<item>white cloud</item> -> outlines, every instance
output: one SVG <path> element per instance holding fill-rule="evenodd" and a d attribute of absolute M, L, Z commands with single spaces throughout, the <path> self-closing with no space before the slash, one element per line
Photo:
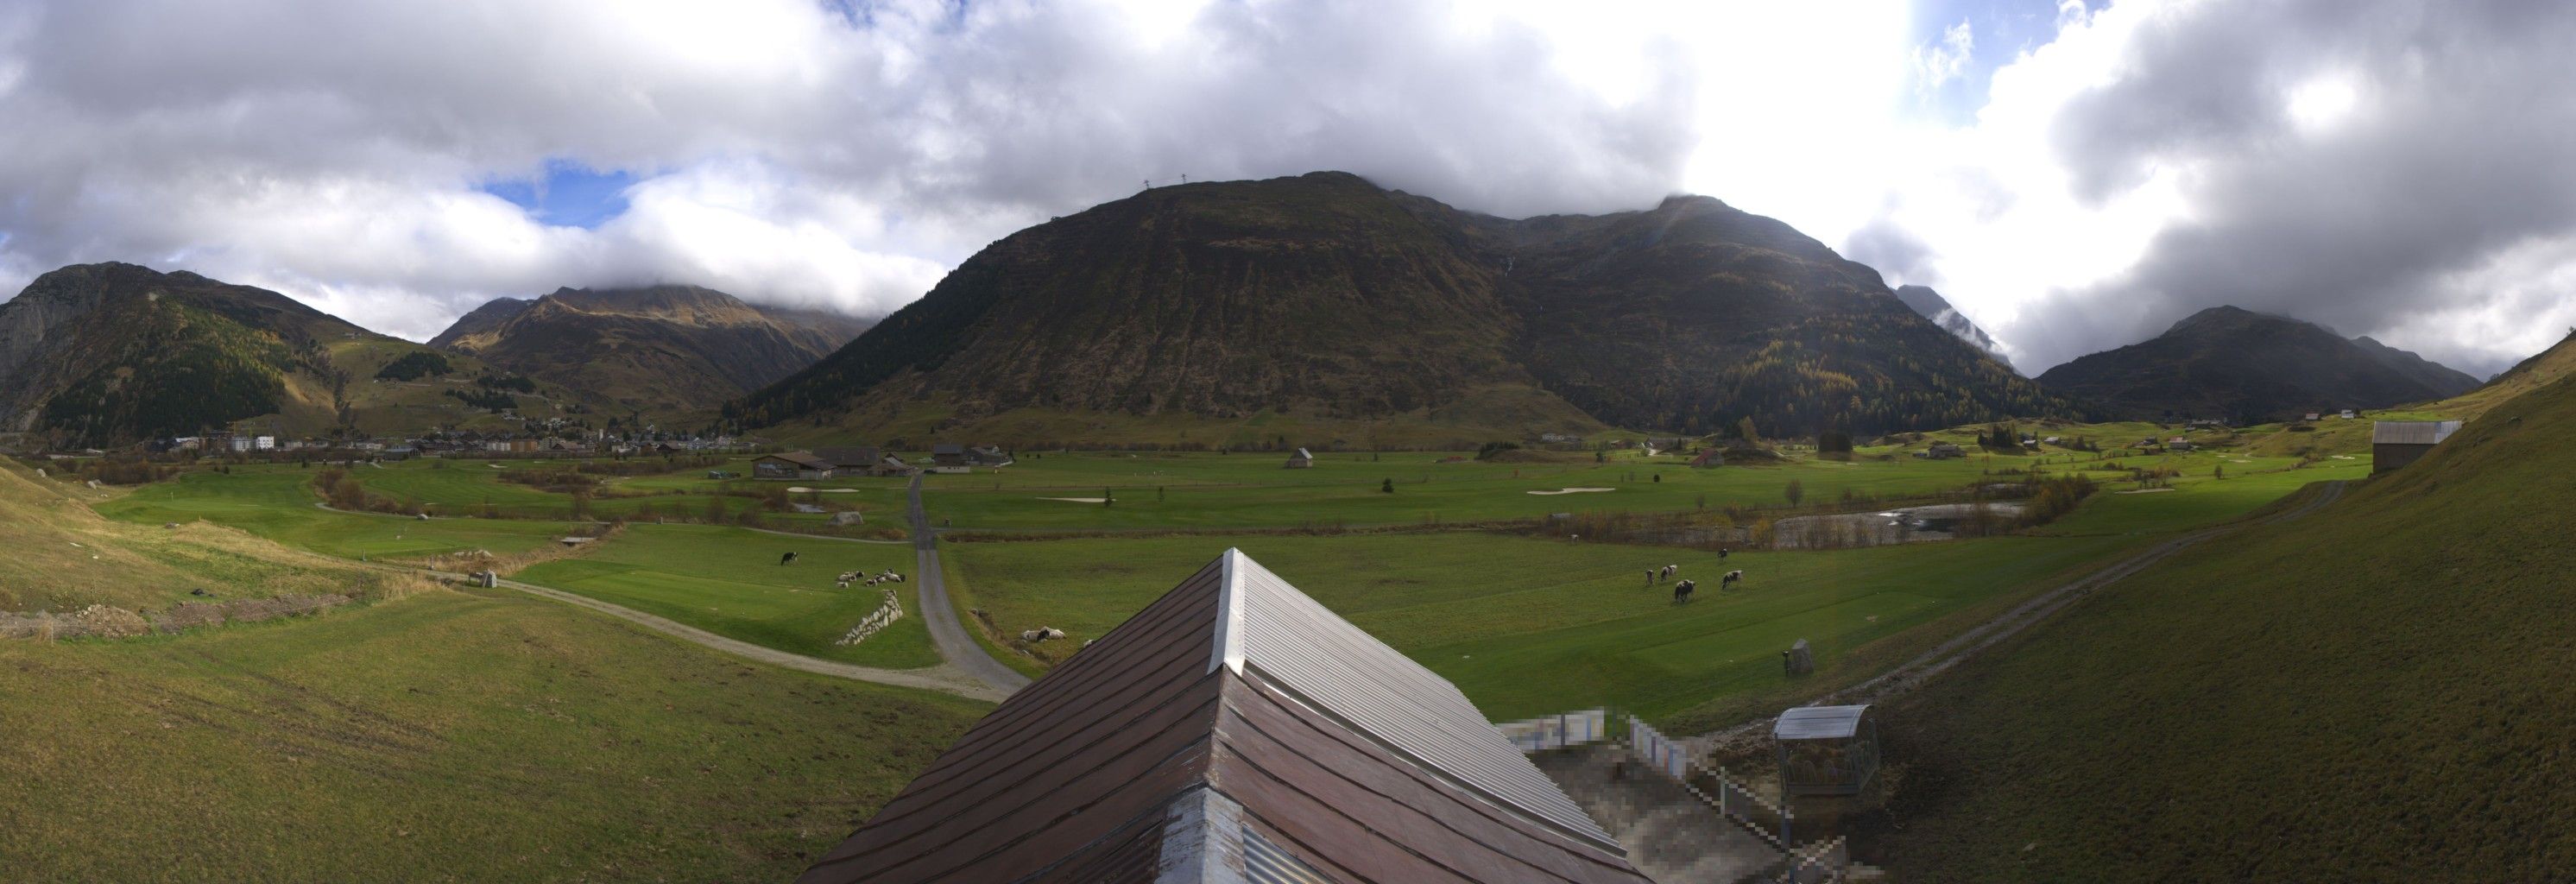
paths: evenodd
<path fill-rule="evenodd" d="M 106 0 L 0 6 L 0 294 L 64 262 L 125 259 L 270 286 L 372 326 L 418 339 L 483 298 L 652 280 L 700 282 L 760 300 L 881 313 L 912 299 L 975 249 L 1022 226 L 1132 193 L 1142 179 L 1267 177 L 1335 167 L 1469 208 L 1509 215 L 1643 208 L 1675 189 L 1711 194 L 1886 264 L 1896 282 L 1932 282 L 2031 369 L 2136 338 L 2194 307 L 2225 301 L 2293 313 L 2486 369 L 2555 340 L 2547 284 L 2567 278 L 2576 230 L 2576 115 L 2566 83 L 2576 14 L 2563 5 L 2301 0 L 2246 6 L 2177 0 L 2058 4 L 2055 34 L 2005 59 L 2014 30 L 1977 16 L 1916 22 L 1903 0 L 1826 4 L 1734 0 L 1592 8 L 1543 0 L 1035 2 L 749 0 L 348 2 Z M 633 173 L 626 214 L 591 229 L 547 227 L 476 186 L 541 171 L 550 160 Z M 1925 90 L 1985 97 L 1972 116 L 1925 119 Z"/>

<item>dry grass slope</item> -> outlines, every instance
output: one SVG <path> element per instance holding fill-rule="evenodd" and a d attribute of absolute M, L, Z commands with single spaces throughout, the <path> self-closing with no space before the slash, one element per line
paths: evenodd
<path fill-rule="evenodd" d="M 108 521 L 90 507 L 116 495 L 37 476 L 17 465 L 0 466 L 0 547 L 11 551 L 0 559 L 0 611 L 69 610 L 97 603 L 120 609 L 158 609 L 193 599 L 190 589 L 207 588 L 224 598 L 343 593 L 372 588 L 387 579 L 382 575 L 336 559 L 293 550 L 234 529 L 203 522 L 179 523 L 176 528 Z"/>

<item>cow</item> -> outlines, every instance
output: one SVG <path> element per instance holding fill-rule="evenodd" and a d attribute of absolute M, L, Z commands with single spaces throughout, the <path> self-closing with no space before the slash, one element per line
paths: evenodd
<path fill-rule="evenodd" d="M 1677 604 L 1687 602 L 1695 589 L 1695 581 L 1685 579 L 1675 583 L 1673 601 Z"/>
<path fill-rule="evenodd" d="M 1726 589 L 1739 582 L 1744 578 L 1744 571 L 1739 569 L 1727 572 L 1722 576 L 1721 589 Z"/>
<path fill-rule="evenodd" d="M 781 567 L 796 561 L 798 557 L 798 553 L 792 551 L 783 553 L 778 563 Z"/>
<path fill-rule="evenodd" d="M 1718 557 L 1722 560 L 1726 559 L 1730 554 L 1730 549 L 1726 548 L 1721 548 L 1718 552 Z"/>

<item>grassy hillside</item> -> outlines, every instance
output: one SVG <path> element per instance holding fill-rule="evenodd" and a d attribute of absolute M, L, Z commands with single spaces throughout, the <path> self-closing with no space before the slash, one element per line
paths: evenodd
<path fill-rule="evenodd" d="M 2250 530 L 2196 548 L 2127 581 L 1888 710 L 1889 756 L 1905 768 L 1880 851 L 1906 881 L 2485 881 L 2554 879 L 2576 864 L 2576 768 L 2569 767 L 2568 713 L 2576 708 L 2576 643 L 2576 552 L 2559 514 L 2576 501 L 2565 474 L 2576 429 L 2576 383 L 2559 381 L 2494 406 L 2421 462 L 2358 488 L 2339 503 L 2297 522 Z"/>
<path fill-rule="evenodd" d="M 785 881 L 846 835 L 989 707 L 964 700 L 753 666 L 561 604 L 506 593 L 482 596 L 443 591 L 304 621 L 239 626 L 172 639 L 0 644 L 0 846 L 10 882 L 165 881 Z"/>
<path fill-rule="evenodd" d="M 93 603 L 128 609 L 160 609 L 194 599 L 189 590 L 212 587 L 225 598 L 352 592 L 375 584 L 382 576 L 333 559 L 287 548 L 236 529 L 191 520 L 172 528 L 103 519 L 90 507 L 115 495 L 41 477 L 13 464 L 0 467 L 0 547 L 10 551 L 0 557 L 0 611 L 72 610 Z"/>

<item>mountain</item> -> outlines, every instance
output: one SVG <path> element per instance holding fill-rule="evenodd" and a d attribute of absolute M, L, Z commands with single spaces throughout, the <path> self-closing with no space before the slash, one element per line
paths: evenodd
<path fill-rule="evenodd" d="M 1009 441 L 1090 441 L 1138 427 L 1219 444 L 1300 432 L 1455 440 L 1605 424 L 1705 433 L 1750 417 L 1761 430 L 1791 435 L 1838 423 L 1860 430 L 1942 425 L 2053 409 L 2046 394 L 1898 302 L 1875 273 L 1786 226 L 1703 197 L 1676 197 L 1649 211 L 1511 220 L 1469 213 L 1339 172 L 1154 189 L 1015 233 L 972 256 L 929 293 L 813 367 L 727 406 L 731 416 L 753 425 L 826 422 L 896 437 L 909 433 L 983 434 Z"/>
<path fill-rule="evenodd" d="M 47 433 L 67 443 L 106 445 L 221 429 L 238 420 L 262 434 L 316 435 L 344 426 L 372 434 L 452 426 L 496 426 L 504 418 L 449 394 L 492 370 L 477 359 L 447 357 L 418 344 L 376 334 L 271 291 L 225 283 L 184 271 L 165 273 L 128 263 L 72 265 L 39 276 L 0 311 L 0 431 Z M 579 397 L 556 386 L 523 392 L 534 402 L 511 402 L 522 411 L 577 414 L 587 409 Z"/>
<path fill-rule="evenodd" d="M 707 412 L 724 402 L 802 369 L 847 343 L 868 326 L 865 322 L 834 314 L 751 305 L 723 292 L 692 286 L 664 285 L 640 288 L 591 290 L 565 288 L 533 300 L 497 299 L 468 313 L 430 342 L 436 347 L 476 356 L 515 372 L 591 392 L 633 410 L 666 415 Z"/>
<path fill-rule="evenodd" d="M 2195 313 L 2148 341 L 2082 357 L 2042 373 L 2037 380 L 2049 390 L 2103 403 L 2122 415 L 2136 418 L 2207 417 L 2254 423 L 2291 418 L 2303 412 L 2378 407 L 2446 398 L 2478 387 L 2477 379 L 2366 338 L 2346 339 L 2316 324 L 2232 307 L 2214 307 Z"/>
<path fill-rule="evenodd" d="M 2576 382 L 2560 377 L 2490 407 L 2413 465 L 2351 486 L 2341 499 L 2295 521 L 2242 528 L 2111 586 L 2007 644 L 1885 707 L 1889 769 L 1903 771 L 1885 824 L 1856 839 L 1870 860 L 1907 882 L 2557 880 L 2576 867 L 2576 839 L 2538 834 L 2576 832 L 2576 769 L 2566 764 L 2568 710 L 2576 709 L 2576 644 L 2576 550 L 2556 513 L 2576 504 L 2565 468 L 2576 456 Z"/>
<path fill-rule="evenodd" d="M 1903 285 L 1893 291 L 1899 300 L 1939 326 L 1999 360 L 2009 363 L 1996 342 L 1983 330 L 1958 311 L 1932 288 L 1918 285 Z"/>
<path fill-rule="evenodd" d="M 461 316 L 450 326 L 427 342 L 430 347 L 446 350 L 465 350 L 473 347 L 460 347 L 458 342 L 469 340 L 488 343 L 492 332 L 502 323 L 518 315 L 534 303 L 534 299 L 506 298 L 492 299 Z"/>

